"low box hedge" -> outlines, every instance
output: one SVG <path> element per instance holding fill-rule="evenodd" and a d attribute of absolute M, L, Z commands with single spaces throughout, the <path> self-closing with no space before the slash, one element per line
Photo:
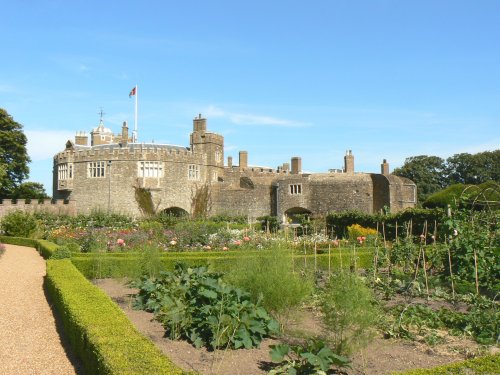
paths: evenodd
<path fill-rule="evenodd" d="M 156 348 L 152 342 L 139 333 L 115 303 L 103 292 L 89 282 L 75 267 L 68 258 L 63 260 L 47 260 L 47 275 L 45 281 L 46 288 L 55 308 L 61 316 L 63 325 L 69 340 L 77 355 L 82 361 L 88 373 L 97 375 L 104 374 L 180 374 L 184 372 L 174 364 Z"/>
<path fill-rule="evenodd" d="M 0 236 L 0 242 L 2 243 L 14 245 L 32 247 L 36 247 L 37 240 L 28 238 L 19 237 L 3 236 L 4 235 Z"/>
<path fill-rule="evenodd" d="M 392 374 L 394 375 L 451 375 L 464 374 L 462 375 L 483 374 L 500 374 L 500 354 L 490 355 L 454 363 L 427 369 L 416 369 L 403 372 L 398 372 Z"/>

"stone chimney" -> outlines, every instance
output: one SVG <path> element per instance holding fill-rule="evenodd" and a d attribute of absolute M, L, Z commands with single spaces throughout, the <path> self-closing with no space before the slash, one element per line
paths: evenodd
<path fill-rule="evenodd" d="M 80 145 L 87 146 L 88 144 L 88 137 L 86 133 L 84 132 L 77 132 L 75 138 L 75 143 L 76 145 Z"/>
<path fill-rule="evenodd" d="M 383 163 L 381 165 L 381 174 L 385 175 L 389 175 L 390 174 L 389 169 L 389 164 L 386 159 L 383 159 Z"/>
<path fill-rule="evenodd" d="M 246 151 L 240 151 L 239 154 L 239 167 L 241 169 L 239 170 L 248 168 L 248 152 Z"/>
<path fill-rule="evenodd" d="M 129 140 L 128 131 L 128 125 L 126 121 L 124 121 L 122 126 L 121 143 L 123 145 L 127 145 Z"/>
<path fill-rule="evenodd" d="M 344 159 L 344 173 L 353 174 L 354 172 L 354 157 L 352 153 L 352 150 L 347 150 Z"/>
<path fill-rule="evenodd" d="M 283 163 L 282 168 L 283 171 L 285 172 L 289 172 L 290 170 L 290 164 L 288 163 Z"/>
<path fill-rule="evenodd" d="M 291 173 L 294 174 L 300 174 L 302 171 L 301 162 L 301 158 L 299 157 L 292 157 L 291 160 Z"/>
<path fill-rule="evenodd" d="M 233 161 L 231 156 L 228 156 L 227 160 L 227 164 L 229 168 L 232 168 Z"/>
<path fill-rule="evenodd" d="M 193 121 L 193 131 L 196 132 L 205 133 L 207 125 L 206 126 L 207 121 L 204 117 L 203 119 L 201 114 L 199 114 L 197 118 L 195 117 Z"/>

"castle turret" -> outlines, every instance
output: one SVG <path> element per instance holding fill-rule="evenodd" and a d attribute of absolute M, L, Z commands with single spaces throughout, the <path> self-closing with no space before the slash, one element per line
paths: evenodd
<path fill-rule="evenodd" d="M 197 118 L 194 118 L 193 123 L 193 131 L 196 132 L 205 133 L 206 131 L 207 126 L 207 122 L 206 118 L 202 118 L 202 116 L 200 113 Z"/>

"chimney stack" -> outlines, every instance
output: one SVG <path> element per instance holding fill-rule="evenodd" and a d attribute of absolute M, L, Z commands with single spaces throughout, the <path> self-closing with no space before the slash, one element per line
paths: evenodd
<path fill-rule="evenodd" d="M 76 145 L 80 145 L 87 146 L 88 144 L 88 137 L 86 133 L 84 132 L 77 132 L 75 138 L 75 143 Z"/>
<path fill-rule="evenodd" d="M 354 157 L 352 153 L 352 150 L 347 150 L 344 159 L 344 173 L 353 174 L 354 172 Z"/>
<path fill-rule="evenodd" d="M 301 158 L 299 157 L 292 157 L 291 160 L 291 173 L 294 174 L 300 174 L 302 171 L 301 162 Z"/>
<path fill-rule="evenodd" d="M 240 170 L 248 168 L 248 152 L 246 151 L 240 151 L 239 154 L 239 168 Z"/>
<path fill-rule="evenodd" d="M 227 160 L 227 164 L 229 168 L 232 168 L 232 165 L 233 161 L 231 156 L 228 156 Z"/>
<path fill-rule="evenodd" d="M 389 169 L 389 164 L 386 159 L 383 159 L 383 163 L 381 165 L 381 174 L 385 175 L 389 175 L 390 174 Z"/>

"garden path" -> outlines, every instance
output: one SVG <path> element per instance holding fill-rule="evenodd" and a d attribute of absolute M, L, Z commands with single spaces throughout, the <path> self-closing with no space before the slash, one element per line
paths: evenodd
<path fill-rule="evenodd" d="M 45 261 L 33 248 L 10 245 L 6 245 L 6 251 L 0 258 L 0 374 L 7 374 L 12 375 L 25 374 L 50 375 L 81 374 L 80 366 L 72 364 L 71 356 L 66 350 L 57 328 L 56 321 L 43 289 L 43 279 L 46 273 Z"/>

